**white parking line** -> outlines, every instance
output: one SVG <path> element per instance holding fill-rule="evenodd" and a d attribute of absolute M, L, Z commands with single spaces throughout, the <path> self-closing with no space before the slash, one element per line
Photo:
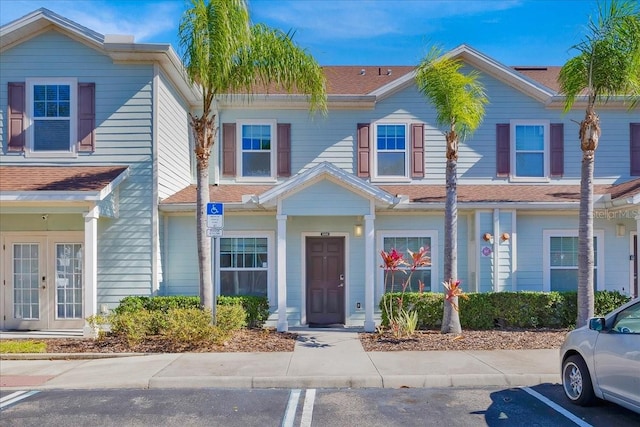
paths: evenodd
<path fill-rule="evenodd" d="M 316 393 L 316 389 L 308 389 L 305 393 L 305 397 L 302 414 L 301 418 L 300 427 L 310 427 L 312 419 L 313 409 Z"/>
<path fill-rule="evenodd" d="M 27 398 L 39 392 L 40 391 L 17 391 L 1 398 L 0 399 L 0 410 L 5 408 L 19 401 Z"/>
<path fill-rule="evenodd" d="M 576 424 L 581 427 L 592 427 L 592 425 L 579 418 L 559 405 L 537 392 L 533 390 L 528 387 L 522 387 L 523 390 L 532 396 L 536 398 L 559 413 L 572 421 Z"/>
<path fill-rule="evenodd" d="M 291 390 L 284 417 L 281 426 L 284 427 L 293 427 L 293 423 L 294 423 L 299 399 L 301 392 L 300 388 Z"/>

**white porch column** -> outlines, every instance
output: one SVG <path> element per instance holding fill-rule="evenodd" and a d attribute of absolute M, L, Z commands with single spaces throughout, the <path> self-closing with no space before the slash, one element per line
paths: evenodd
<path fill-rule="evenodd" d="M 287 288 L 286 265 L 286 227 L 287 215 L 276 215 L 277 223 L 277 279 L 278 301 L 278 313 L 277 332 L 284 332 L 288 331 L 287 311 Z"/>
<path fill-rule="evenodd" d="M 83 315 L 85 318 L 98 314 L 97 305 L 97 224 L 99 216 L 98 206 L 94 206 L 90 211 L 84 214 L 84 272 L 83 276 L 84 286 L 84 300 Z M 83 336 L 92 336 L 94 332 L 86 322 L 83 331 Z"/>
<path fill-rule="evenodd" d="M 374 332 L 376 327 L 373 315 L 374 315 L 375 298 L 375 255 L 374 250 L 375 246 L 374 229 L 374 223 L 375 215 L 365 215 L 365 228 L 364 232 L 365 244 L 365 317 L 364 328 L 365 332 Z"/>

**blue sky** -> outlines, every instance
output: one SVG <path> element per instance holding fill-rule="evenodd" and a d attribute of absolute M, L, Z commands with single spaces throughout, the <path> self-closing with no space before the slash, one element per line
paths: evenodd
<path fill-rule="evenodd" d="M 596 14 L 598 2 L 594 0 L 327 0 L 250 0 L 249 5 L 253 22 L 262 23 L 286 31 L 295 30 L 294 40 L 312 54 L 321 65 L 416 65 L 425 54 L 429 45 L 435 43 L 448 50 L 464 42 L 506 65 L 561 65 L 577 52 L 569 49 L 583 38 L 590 14 Z M 171 43 L 178 53 L 177 30 L 180 17 L 186 6 L 186 0 L 0 0 L 0 24 L 5 24 L 41 7 L 45 7 L 102 34 L 134 34 L 136 42 Z"/>

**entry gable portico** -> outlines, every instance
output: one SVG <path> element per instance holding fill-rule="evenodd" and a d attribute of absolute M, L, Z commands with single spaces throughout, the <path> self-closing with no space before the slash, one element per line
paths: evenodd
<path fill-rule="evenodd" d="M 277 269 L 278 313 L 277 330 L 282 331 L 288 330 L 288 322 L 286 314 L 287 304 L 287 215 L 346 216 L 363 216 L 365 224 L 363 236 L 365 240 L 365 284 L 365 330 L 372 331 L 376 328 L 373 318 L 374 306 L 374 249 L 375 245 L 374 230 L 375 208 L 393 208 L 400 200 L 375 186 L 341 169 L 330 163 L 324 162 L 293 177 L 284 183 L 268 190 L 255 198 L 258 204 L 266 208 L 277 206 Z"/>
<path fill-rule="evenodd" d="M 372 200 L 377 206 L 386 207 L 391 207 L 401 200 L 383 190 L 349 173 L 329 162 L 323 162 L 293 177 L 282 184 L 278 185 L 258 196 L 258 203 L 265 207 L 271 207 L 275 205 L 280 201 L 300 192 L 323 180 L 327 180 L 336 184 L 350 191 L 355 194 Z M 287 214 L 284 212 L 278 212 L 278 214 Z"/>

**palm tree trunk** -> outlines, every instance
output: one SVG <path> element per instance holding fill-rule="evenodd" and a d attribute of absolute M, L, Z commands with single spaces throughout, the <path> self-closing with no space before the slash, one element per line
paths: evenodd
<path fill-rule="evenodd" d="M 205 115 L 199 117 L 191 117 L 194 134 L 196 141 L 197 183 L 196 226 L 199 273 L 200 295 L 200 304 L 201 308 L 210 310 L 212 314 L 212 324 L 216 323 L 216 305 L 214 301 L 214 296 L 211 267 L 212 265 L 211 238 L 206 235 L 207 225 L 207 205 L 210 201 L 209 190 L 209 165 L 210 149 L 213 131 L 211 127 L 213 121 Z"/>
<path fill-rule="evenodd" d="M 593 225 L 593 179 L 595 159 L 595 151 L 598 145 L 600 133 L 599 119 L 591 104 L 586 110 L 585 119 L 581 122 L 580 131 L 581 147 L 583 154 L 581 169 L 581 181 L 578 242 L 578 277 L 577 306 L 578 312 L 576 326 L 578 327 L 586 325 L 589 319 L 594 316 L 594 268 Z"/>
<path fill-rule="evenodd" d="M 447 155 L 446 174 L 446 195 L 445 210 L 444 233 L 444 281 L 451 279 L 457 280 L 457 149 L 455 152 Z M 458 304 L 458 298 L 454 297 L 450 301 L 445 300 L 443 318 L 441 330 L 442 333 L 450 333 L 461 334 L 461 325 L 458 311 L 452 308 Z M 454 132 L 447 135 L 447 140 L 451 138 L 457 138 Z M 457 147 L 457 142 L 449 144 L 449 140 L 448 145 Z"/>

